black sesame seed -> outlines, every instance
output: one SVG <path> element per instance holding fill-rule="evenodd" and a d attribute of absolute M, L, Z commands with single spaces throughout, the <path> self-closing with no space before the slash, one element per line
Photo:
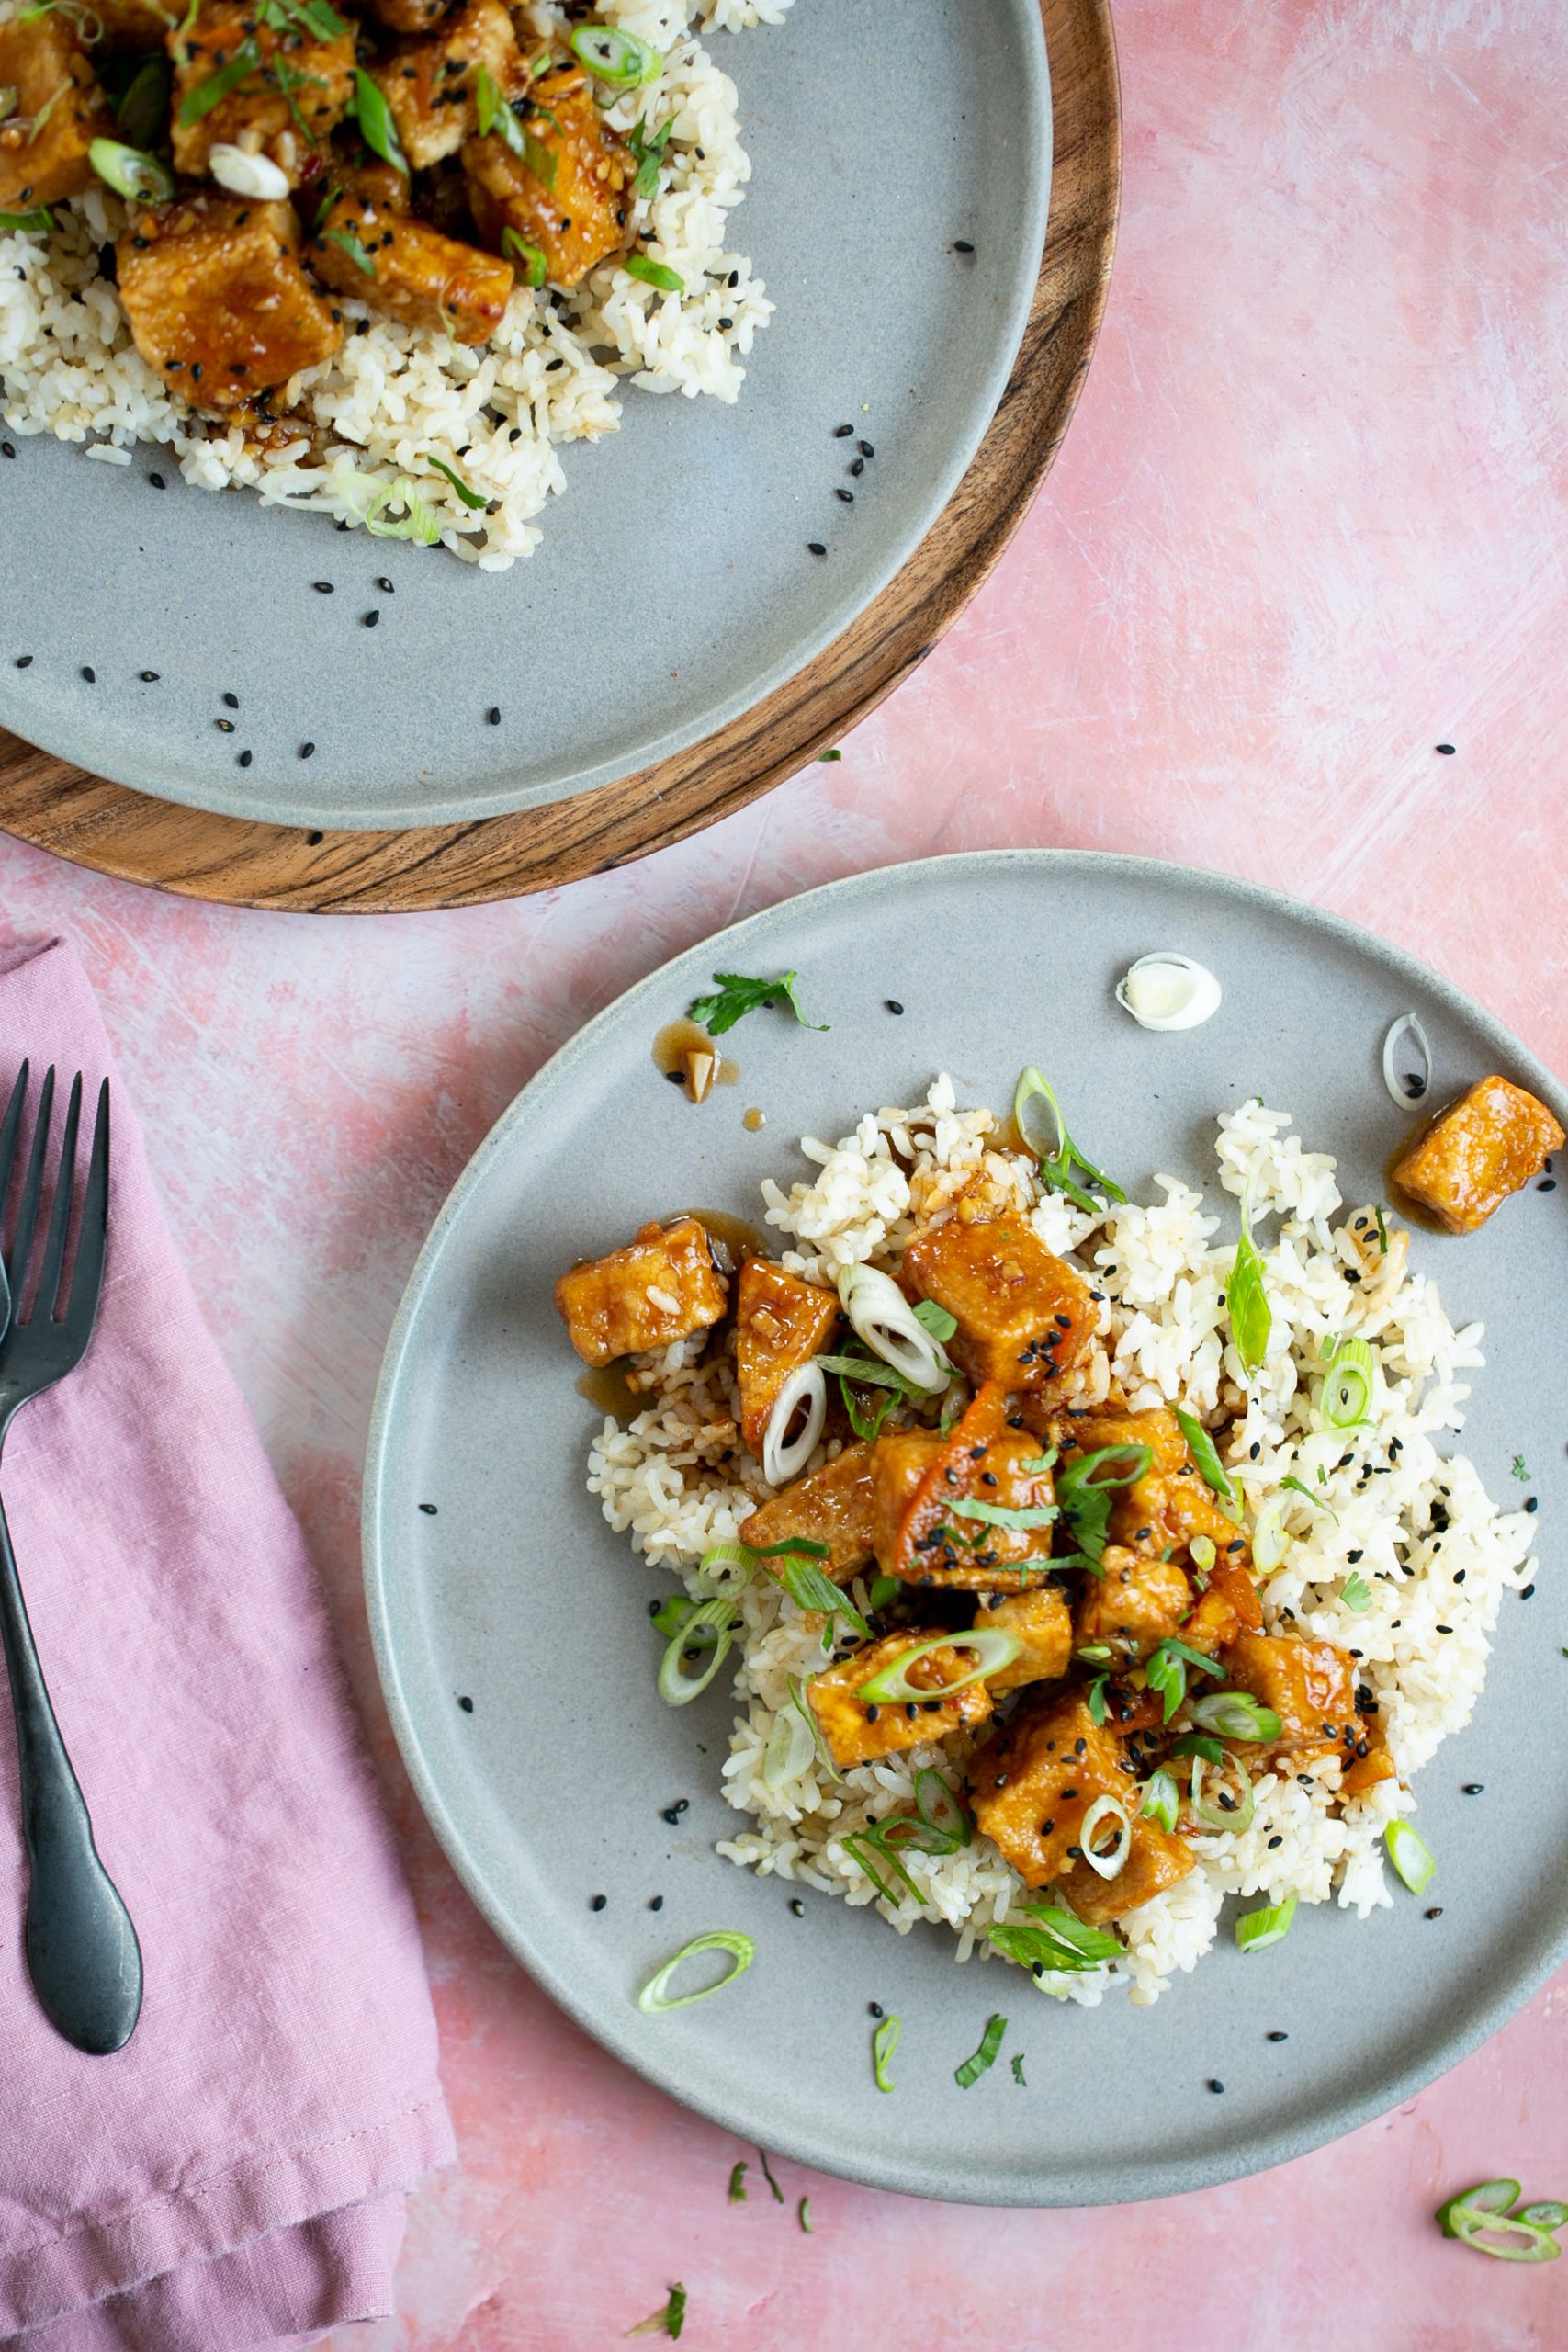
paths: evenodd
<path fill-rule="evenodd" d="M 835 489 L 835 496 L 842 503 L 854 503 L 854 494 L 840 485 Z"/>
<path fill-rule="evenodd" d="M 486 722 L 492 726 L 499 726 L 502 715 L 499 707 L 492 707 L 486 711 Z"/>
<path fill-rule="evenodd" d="M 372 628 L 378 626 L 380 616 L 379 610 L 374 608 L 362 616 L 362 625 L 367 628 Z"/>
<path fill-rule="evenodd" d="M 607 1905 L 607 1897 L 601 1893 L 591 1899 L 590 1909 L 595 1913 L 602 1912 Z"/>
<path fill-rule="evenodd" d="M 1445 743 L 1439 743 L 1435 748 L 1438 753 L 1450 756 L 1454 755 L 1455 748 L 1452 744 Z"/>
<path fill-rule="evenodd" d="M 828 552 L 826 547 L 823 543 L 816 542 L 807 542 L 807 551 L 818 558 L 824 558 Z"/>
<path fill-rule="evenodd" d="M 470 1696 L 463 1694 L 458 1696 L 457 1703 L 463 1712 L 469 1713 L 474 1713 L 474 1702 Z"/>
<path fill-rule="evenodd" d="M 220 718 L 214 722 L 218 730 L 229 734 L 235 732 L 235 726 L 233 721 L 228 718 Z"/>
<path fill-rule="evenodd" d="M 1539 1499 L 1532 1495 L 1525 1498 L 1522 1508 L 1526 1513 L 1534 1513 L 1539 1510 Z"/>
<path fill-rule="evenodd" d="M 433 1516 L 437 1515 L 437 1507 L 432 1503 L 423 1502 L 417 1506 L 422 1514 Z"/>
<path fill-rule="evenodd" d="M 315 592 L 321 594 L 330 594 L 334 593 L 333 584 L 324 581 L 317 581 L 312 583 Z"/>
<path fill-rule="evenodd" d="M 1522 1600 L 1527 1600 L 1534 1595 L 1537 1587 L 1532 1582 L 1520 1589 L 1518 1598 Z"/>
<path fill-rule="evenodd" d="M 17 452 L 14 446 L 8 439 L 0 443 L 0 454 L 8 459 L 15 459 Z M 25 273 L 19 269 L 17 273 L 17 277 L 25 279 Z"/>
<path fill-rule="evenodd" d="M 1482 1793 L 1484 1790 L 1484 1784 L 1479 1783 L 1470 1783 L 1462 1785 L 1462 1792 L 1471 1795 Z"/>
<path fill-rule="evenodd" d="M 661 1818 L 671 1825 L 676 1824 L 685 1811 L 689 1809 L 690 1800 L 682 1798 L 661 1811 Z"/>
<path fill-rule="evenodd" d="M 308 759 L 313 756 L 316 747 L 313 741 L 306 741 L 299 747 L 298 756 L 302 760 Z"/>
<path fill-rule="evenodd" d="M 159 683 L 160 673 L 149 670 L 145 670 L 138 674 L 141 682 L 148 683 Z"/>
<path fill-rule="evenodd" d="M 395 593 L 393 582 L 389 578 L 383 576 L 378 578 L 375 583 L 381 592 L 389 594 Z"/>
<path fill-rule="evenodd" d="M 666 1080 L 677 1085 L 683 1086 L 686 1082 L 685 1075 L 683 1071 L 678 1069 L 673 1069 L 664 1073 Z"/>
<path fill-rule="evenodd" d="M 860 454 L 863 458 L 870 459 L 874 458 L 875 454 L 874 447 L 866 440 L 863 438 L 856 443 Z"/>
<path fill-rule="evenodd" d="M 164 476 L 155 470 L 149 474 L 148 478 L 152 486 L 158 491 L 162 491 L 166 487 Z"/>
<path fill-rule="evenodd" d="M 966 254 L 973 254 L 976 249 L 970 241 L 962 239 L 954 242 L 953 250 L 958 253 Z"/>
<path fill-rule="evenodd" d="M 894 1000 L 886 1000 L 886 1008 L 890 1013 L 896 1016 L 902 1016 L 905 1008 L 900 1001 Z"/>
<path fill-rule="evenodd" d="M 660 1894 L 650 1899 L 647 1906 L 651 1912 L 658 1912 L 662 1908 L 664 1900 L 663 1895 Z"/>
<path fill-rule="evenodd" d="M 797 1917 L 803 1917 L 805 1908 L 803 1902 L 798 1898 L 791 1898 L 788 1907 L 791 1913 Z"/>
<path fill-rule="evenodd" d="M 1548 1177 L 1541 1180 L 1537 1186 L 1538 1192 L 1548 1193 L 1556 1189 L 1556 1179 Z"/>
<path fill-rule="evenodd" d="M 1270 1850 L 1278 1849 L 1283 1843 L 1282 1835 L 1276 1834 L 1268 1840 L 1268 1847 Z"/>
<path fill-rule="evenodd" d="M 1424 1916 L 1429 1919 L 1436 1919 L 1442 1916 L 1442 1906 L 1432 1906 L 1426 1911 Z"/>
<path fill-rule="evenodd" d="M 1288 2034 L 1282 2030 L 1273 2030 L 1267 2032 L 1266 2039 L 1272 2042 L 1284 2042 L 1288 2038 Z"/>
<path fill-rule="evenodd" d="M 1216 2078 L 1210 2078 L 1206 2084 L 1206 2087 L 1210 2092 L 1217 2095 L 1224 2093 L 1224 2083 Z"/>
<path fill-rule="evenodd" d="M 16 658 L 15 666 L 20 669 L 24 669 L 31 665 L 35 657 L 29 654 Z"/>
<path fill-rule="evenodd" d="M 842 439 L 851 437 L 853 433 L 853 425 L 846 424 L 835 428 L 833 437 Z"/>
<path fill-rule="evenodd" d="M 880 2019 L 886 2015 L 882 2005 L 873 1999 L 868 2005 L 869 2012 L 872 2017 Z"/>
<path fill-rule="evenodd" d="M 858 478 L 863 474 L 865 466 L 865 459 L 857 457 L 851 464 L 847 470 L 852 478 Z"/>
<path fill-rule="evenodd" d="M 96 683 L 96 671 L 90 666 L 84 665 L 81 669 L 80 673 L 83 679 L 88 683 Z"/>
<path fill-rule="evenodd" d="M 239 706 L 239 699 L 232 692 L 224 692 L 220 698 L 225 707 L 231 709 L 237 709 Z"/>
<path fill-rule="evenodd" d="M 253 753 L 250 749 L 246 749 L 238 753 L 237 763 L 241 768 L 247 768 L 252 764 Z"/>

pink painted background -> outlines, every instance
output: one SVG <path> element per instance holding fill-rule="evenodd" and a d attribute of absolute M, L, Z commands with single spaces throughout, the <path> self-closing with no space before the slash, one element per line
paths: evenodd
<path fill-rule="evenodd" d="M 1237 2187 L 1124 2211 L 1033 2214 L 922 2207 L 780 2167 L 790 2205 L 725 2203 L 736 2144 L 635 2081 L 566 2023 L 492 1941 L 433 1846 L 400 1772 L 369 1663 L 357 1572 L 358 1471 L 379 1351 L 425 1226 L 464 1159 L 520 1083 L 585 1017 L 668 955 L 739 914 L 837 875 L 932 850 L 1003 843 L 1084 843 L 1192 861 L 1315 898 L 1425 956 L 1568 1072 L 1568 809 L 1562 775 L 1565 688 L 1568 8 L 1556 0 L 1121 0 L 1127 170 L 1121 249 L 1104 334 L 1076 423 L 1044 493 L 987 589 L 915 679 L 825 765 L 692 844 L 557 896 L 489 910 L 383 922 L 267 917 L 161 900 L 0 842 L 5 899 L 13 920 L 69 933 L 97 981 L 178 1238 L 322 1567 L 404 1841 L 424 1924 L 463 2164 L 414 2199 L 396 2318 L 333 2339 L 333 2352 L 564 2352 L 613 2345 L 681 2278 L 691 2294 L 685 2342 L 764 2352 L 853 2342 L 863 2352 L 1159 2343 L 1166 2352 L 1308 2352 L 1346 2340 L 1389 2352 L 1514 2352 L 1568 2344 L 1568 2267 L 1506 2268 L 1440 2241 L 1429 2220 L 1439 2193 L 1507 2169 L 1537 2195 L 1568 2195 L 1568 1975 L 1445 2082 L 1338 2147 Z M 796 2228 L 794 2200 L 809 2191 L 815 2235 Z"/>

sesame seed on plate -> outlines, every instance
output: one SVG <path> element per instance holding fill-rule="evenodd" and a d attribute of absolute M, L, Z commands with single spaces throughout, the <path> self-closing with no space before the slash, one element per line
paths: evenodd
<path fill-rule="evenodd" d="M 591 1899 L 590 1909 L 595 1913 L 604 1911 L 607 1905 L 607 1897 L 602 1894 L 598 1894 Z"/>

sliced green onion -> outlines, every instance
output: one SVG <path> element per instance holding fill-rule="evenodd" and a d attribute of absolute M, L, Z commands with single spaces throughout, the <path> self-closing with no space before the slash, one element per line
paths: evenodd
<path fill-rule="evenodd" d="M 359 237 L 351 231 L 330 229 L 322 232 L 321 242 L 330 242 L 339 246 L 362 272 L 372 277 L 376 276 L 375 264 Z"/>
<path fill-rule="evenodd" d="M 1263 1261 L 1251 1234 L 1253 1181 L 1249 1176 L 1240 1204 L 1241 1232 L 1226 1288 L 1226 1304 L 1237 1355 L 1247 1374 L 1254 1374 L 1264 1363 L 1273 1321 L 1266 1290 Z"/>
<path fill-rule="evenodd" d="M 879 1574 L 871 1580 L 867 1595 L 869 1605 L 873 1611 L 878 1611 L 898 1598 L 904 1589 L 902 1580 Z"/>
<path fill-rule="evenodd" d="M 1063 1906 L 1032 1900 L 1021 1906 L 1033 1920 L 1075 1953 L 1095 1964 L 1119 1956 L 1122 1947 L 1114 1937 L 1083 1920 Z"/>
<path fill-rule="evenodd" d="M 1055 1091 L 1036 1068 L 1025 1068 L 1014 1093 L 1013 1118 L 1021 1136 L 1037 1158 L 1042 1181 L 1051 1189 L 1061 1191 L 1089 1215 L 1100 1216 L 1105 1206 L 1077 1182 L 1071 1171 L 1075 1167 L 1111 1201 L 1125 1204 L 1127 1194 L 1078 1150 L 1066 1129 Z M 1048 1135 L 1045 1111 L 1036 1106 L 1047 1105 L 1051 1127 Z"/>
<path fill-rule="evenodd" d="M 19 88 L 16 85 L 0 85 L 0 123 L 9 119 L 17 110 L 19 104 Z"/>
<path fill-rule="evenodd" d="M 177 121 L 182 128 L 189 128 L 199 122 L 260 67 L 262 62 L 258 43 L 254 34 L 243 39 L 227 62 L 184 96 L 177 110 Z"/>
<path fill-rule="evenodd" d="M 1371 1347 L 1363 1340 L 1341 1339 L 1330 1356 L 1320 1393 L 1319 1408 L 1325 1426 L 1338 1431 L 1364 1425 L 1368 1418 L 1375 1385 L 1375 1360 Z"/>
<path fill-rule="evenodd" d="M 995 2064 L 1006 2030 L 1007 2019 L 999 2015 L 993 2015 L 987 2022 L 979 2048 L 955 2071 L 955 2080 L 960 2087 L 968 2088 Z"/>
<path fill-rule="evenodd" d="M 1340 1589 L 1339 1598 L 1344 1606 L 1356 1614 L 1365 1613 L 1371 1603 L 1371 1589 L 1368 1581 L 1358 1572 L 1348 1577 Z"/>
<path fill-rule="evenodd" d="M 1523 2206 L 1517 2217 L 1521 2222 L 1551 2231 L 1557 2231 L 1568 2222 L 1568 2205 L 1553 2199 Z"/>
<path fill-rule="evenodd" d="M 1435 1858 L 1420 1835 L 1406 1819 L 1394 1819 L 1386 1824 L 1383 1835 L 1388 1856 L 1398 1876 L 1411 1893 L 1422 1894 L 1437 1871 Z"/>
<path fill-rule="evenodd" d="M 161 205 L 175 195 L 175 177 L 158 157 L 144 151 L 102 137 L 91 141 L 87 158 L 97 175 L 117 193 L 133 202 Z"/>
<path fill-rule="evenodd" d="M 732 2166 L 728 2193 L 728 2202 L 733 2204 L 748 2200 L 748 2192 L 744 2185 L 744 2177 L 750 2167 L 747 2160 L 739 2160 Z"/>
<path fill-rule="evenodd" d="M 489 504 L 488 497 L 472 491 L 453 469 L 433 454 L 427 452 L 424 460 L 449 482 L 465 506 L 472 510 L 483 509 Z"/>
<path fill-rule="evenodd" d="M 1055 1504 L 1023 1507 L 1000 1506 L 982 1499 L 967 1498 L 951 1503 L 946 1507 L 952 1516 L 1015 1532 L 1027 1532 L 1051 1525 L 1060 1513 Z"/>
<path fill-rule="evenodd" d="M 773 2174 L 766 2152 L 759 2146 L 758 2153 L 761 2167 L 774 2201 L 781 2206 L 785 2202 L 784 2193 Z"/>
<path fill-rule="evenodd" d="M 47 207 L 39 207 L 25 212 L 0 211 L 0 231 L 11 233 L 46 233 L 54 226 L 52 212 Z"/>
<path fill-rule="evenodd" d="M 660 171 L 665 160 L 665 152 L 676 119 L 671 115 L 657 130 L 646 135 L 646 118 L 634 126 L 627 135 L 627 143 L 637 167 L 633 185 L 633 196 L 639 200 L 650 200 L 657 192 Z"/>
<path fill-rule="evenodd" d="M 667 1599 L 650 1617 L 652 1627 L 667 1640 L 678 1633 L 697 1605 L 684 1595 L 674 1595 Z"/>
<path fill-rule="evenodd" d="M 930 1299 L 922 1299 L 916 1304 L 913 1310 L 916 1318 L 939 1344 L 944 1344 L 953 1339 L 958 1328 L 957 1319 L 950 1311 Z"/>
<path fill-rule="evenodd" d="M 1118 1956 L 1122 1948 L 1114 1938 L 1081 1920 L 1062 1906 L 1043 1903 L 1022 1905 L 1028 1924 L 1008 1921 L 992 1926 L 987 1931 L 989 1942 L 1006 1957 L 1036 1971 L 1068 1974 L 1089 1971 Z"/>
<path fill-rule="evenodd" d="M 637 2007 L 646 2014 L 661 2014 L 705 1999 L 730 1984 L 749 1969 L 755 1958 L 756 1947 L 752 1938 L 738 1931 L 720 1930 L 703 1934 L 689 1942 L 649 1981 L 637 1996 Z M 720 1951 L 730 1956 L 733 1965 L 714 1984 L 687 1994 L 671 1996 L 665 1990 L 675 1974 L 686 1961 L 707 1951 Z"/>
<path fill-rule="evenodd" d="M 1168 1770 L 1159 1768 L 1144 1785 L 1140 1810 L 1168 1834 L 1175 1833 L 1180 1795 L 1175 1779 Z"/>
<path fill-rule="evenodd" d="M 698 1576 L 710 1590 L 736 1598 L 755 1573 L 759 1555 L 738 1541 L 724 1541 L 711 1547 L 699 1562 Z"/>
<path fill-rule="evenodd" d="M 1108 1541 L 1110 1514 L 1114 1489 L 1133 1485 L 1148 1471 L 1154 1458 L 1150 1447 L 1128 1444 L 1094 1450 L 1073 1460 L 1057 1476 L 1055 1487 L 1055 1502 L 1085 1561 L 1097 1574 Z"/>
<path fill-rule="evenodd" d="M 730 1600 L 721 1598 L 694 1606 L 671 1638 L 659 1669 L 658 1687 L 660 1697 L 670 1706 L 682 1706 L 702 1694 L 715 1679 L 731 1645 L 738 1621 Z M 684 1673 L 682 1661 L 687 1651 L 712 1645 L 712 1654 L 702 1672 L 694 1677 Z"/>
<path fill-rule="evenodd" d="M 1237 1758 L 1235 1765 L 1242 1779 L 1242 1794 L 1227 1807 L 1221 1802 L 1210 1803 L 1201 1793 L 1205 1762 L 1204 1758 L 1194 1757 L 1190 1781 L 1190 1799 L 1195 1816 L 1213 1834 L 1240 1834 L 1251 1826 L 1256 1808 L 1256 1799 L 1250 1778 Z"/>
<path fill-rule="evenodd" d="M 883 1899 L 897 1908 L 905 1899 L 897 1885 L 890 1885 L 880 1866 L 885 1863 L 906 1893 L 919 1904 L 924 1905 L 925 1896 L 897 1853 L 889 1849 L 881 1833 L 882 1824 L 872 1829 L 846 1834 L 840 1842 Z"/>
<path fill-rule="evenodd" d="M 1210 1735 L 1190 1733 L 1180 1736 L 1173 1744 L 1171 1753 L 1173 1758 L 1201 1757 L 1217 1766 L 1224 1760 L 1225 1751 L 1220 1741 Z"/>
<path fill-rule="evenodd" d="M 972 1842 L 973 1824 L 965 1807 L 944 1776 L 934 1767 L 922 1767 L 916 1774 L 915 1799 L 919 1819 L 929 1832 L 948 1841 L 946 1851 L 965 1848 Z"/>
<path fill-rule="evenodd" d="M 644 253 L 635 253 L 624 257 L 621 266 L 627 275 L 660 291 L 678 293 L 684 291 L 685 280 L 672 268 Z"/>
<path fill-rule="evenodd" d="M 538 289 L 546 284 L 547 269 L 547 258 L 542 249 L 522 238 L 513 228 L 508 226 L 502 230 L 502 245 L 503 256 L 510 251 L 522 266 L 525 281 L 531 288 Z"/>
<path fill-rule="evenodd" d="M 382 90 L 362 68 L 355 68 L 353 109 L 367 146 L 400 173 L 407 174 L 410 168 L 399 141 L 395 120 Z"/>
<path fill-rule="evenodd" d="M 1187 1668 L 1193 1667 L 1219 1679 L 1224 1671 L 1214 1659 L 1170 1636 L 1158 1644 L 1145 1663 L 1145 1684 L 1163 1698 L 1163 1720 L 1168 1724 L 1181 1704 L 1186 1693 Z"/>
<path fill-rule="evenodd" d="M 1246 1693 L 1230 1690 L 1205 1697 L 1194 1702 L 1191 1711 L 1194 1720 L 1203 1727 L 1228 1738 L 1267 1742 L 1278 1739 L 1282 1727 L 1280 1715 Z"/>
<path fill-rule="evenodd" d="M 1105 1694 L 1110 1677 L 1103 1673 L 1092 1679 L 1089 1686 L 1086 1702 L 1091 1721 L 1099 1726 L 1106 1721 L 1107 1705 Z"/>
<path fill-rule="evenodd" d="M 1457 2234 L 1449 2225 L 1449 2215 L 1462 2207 L 1477 2212 L 1498 2216 L 1507 2213 L 1521 2197 L 1521 2184 L 1516 2180 L 1494 2178 L 1456 2195 L 1438 2209 L 1438 2218 L 1447 2236 Z"/>
<path fill-rule="evenodd" d="M 844 1313 L 861 1341 L 900 1374 L 910 1387 L 921 1395 L 933 1394 L 946 1385 L 953 1371 L 940 1345 L 921 1322 L 897 1285 L 884 1272 L 863 1263 L 845 1268 L 838 1277 L 838 1290 Z"/>
<path fill-rule="evenodd" d="M 1282 1904 L 1262 1907 L 1240 1917 L 1235 1920 L 1235 1943 L 1243 1952 L 1262 1951 L 1283 1940 L 1290 1929 L 1297 1908 L 1298 1897 L 1293 1892 Z"/>
<path fill-rule="evenodd" d="M 677 2282 L 671 2286 L 666 2304 L 626 2333 L 631 2337 L 661 2334 L 678 2340 L 682 2331 L 688 2294 L 682 2285 Z"/>
<path fill-rule="evenodd" d="M 1214 1567 L 1217 1553 L 1213 1539 L 1203 1534 L 1199 1534 L 1191 1538 L 1189 1546 L 1190 1556 L 1195 1567 L 1205 1575 Z"/>
<path fill-rule="evenodd" d="M 1108 1881 L 1119 1876 L 1130 1854 L 1132 1824 L 1127 1811 L 1117 1799 L 1103 1793 L 1091 1804 L 1083 1819 L 1078 1838 L 1083 1860 L 1102 1878 Z M 1120 1826 L 1115 1843 L 1102 1853 L 1093 1843 L 1103 1825 L 1113 1819 Z"/>
<path fill-rule="evenodd" d="M 1011 2071 L 1016 2084 L 1021 2087 L 1028 2088 L 1024 2073 L 1025 2052 L 1013 2054 L 1010 2062 Z"/>
<path fill-rule="evenodd" d="M 577 57 L 595 78 L 618 90 L 628 90 L 658 79 L 663 69 L 663 59 L 647 41 L 618 28 L 593 27 L 578 28 L 570 36 L 570 46 Z"/>
<path fill-rule="evenodd" d="M 814 2233 L 812 2225 L 809 2219 L 809 2197 L 802 2196 L 799 2200 L 797 2210 L 797 2218 L 799 2226 L 804 2233 L 809 2234 Z"/>
<path fill-rule="evenodd" d="M 799 1677 L 791 1674 L 786 1679 L 791 1702 L 811 1731 L 817 1753 L 818 1766 L 832 1782 L 841 1782 L 843 1778 L 833 1758 L 819 1721 L 808 1700 L 804 1684 Z"/>
<path fill-rule="evenodd" d="M 1534 2263 L 1557 2259 L 1562 2251 L 1554 2234 L 1517 2216 L 1502 2216 L 1482 2211 L 1462 2203 L 1451 2207 L 1447 2233 L 1479 2252 L 1502 2260 Z"/>
<path fill-rule="evenodd" d="M 1373 1209 L 1378 1231 L 1380 1254 L 1385 1257 L 1388 1253 L 1389 1240 L 1387 1226 L 1383 1210 L 1380 1204 Z"/>
<path fill-rule="evenodd" d="M 798 1777 L 813 1758 L 816 1746 L 810 1730 L 795 1711 L 781 1709 L 775 1716 L 762 1758 L 761 1776 L 763 1786 L 772 1791 Z"/>
<path fill-rule="evenodd" d="M 999 1629 L 976 1628 L 964 1632 L 938 1634 L 914 1644 L 859 1687 L 861 1701 L 877 1705 L 938 1700 L 944 1702 L 975 1683 L 1011 1663 L 1019 1655 L 1022 1645 L 1017 1636 Z M 977 1662 L 954 1681 L 942 1685 L 918 1689 L 908 1680 L 908 1668 L 917 1661 L 946 1649 L 972 1654 Z"/>
<path fill-rule="evenodd" d="M 1196 1465 L 1210 1488 L 1233 1503 L 1236 1499 L 1235 1488 L 1221 1461 L 1210 1433 L 1195 1417 L 1180 1408 L 1175 1408 L 1174 1411 Z"/>
<path fill-rule="evenodd" d="M 840 1616 L 852 1632 L 863 1638 L 870 1633 L 864 1619 L 841 1589 L 811 1560 L 794 1551 L 782 1557 L 777 1574 L 781 1583 L 800 1610 L 823 1611 L 830 1620 Z"/>
<path fill-rule="evenodd" d="M 1292 1539 L 1284 1525 L 1285 1503 L 1280 1496 L 1273 1496 L 1267 1500 L 1258 1514 L 1251 1538 L 1254 1563 L 1262 1574 L 1270 1575 L 1281 1565 L 1289 1551 Z"/>
<path fill-rule="evenodd" d="M 874 2083 L 879 2093 L 891 2093 L 895 2087 L 888 2070 L 900 2039 L 901 2020 L 896 2014 L 882 2018 L 874 2033 L 872 2044 Z"/>

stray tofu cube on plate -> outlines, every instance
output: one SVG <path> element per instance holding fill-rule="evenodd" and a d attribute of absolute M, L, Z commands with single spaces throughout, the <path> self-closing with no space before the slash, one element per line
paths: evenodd
<path fill-rule="evenodd" d="M 1548 1157 L 1562 1148 L 1565 1134 L 1555 1117 L 1535 1096 L 1495 1074 L 1480 1080 L 1420 1129 L 1392 1169 L 1392 1183 L 1408 1201 L 1450 1232 L 1461 1235 L 1476 1229 L 1513 1193 L 1541 1174 Z"/>

